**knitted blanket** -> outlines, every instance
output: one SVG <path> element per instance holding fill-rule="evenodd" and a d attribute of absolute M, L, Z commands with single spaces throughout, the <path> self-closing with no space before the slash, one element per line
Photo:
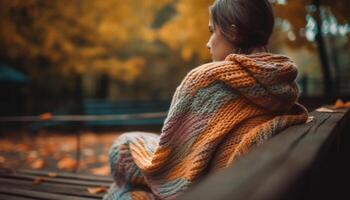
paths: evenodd
<path fill-rule="evenodd" d="M 209 63 L 198 67 L 189 72 L 185 78 L 175 91 L 167 117 L 165 121 L 160 135 L 151 133 L 137 132 L 128 132 L 119 136 L 112 146 L 110 153 L 110 165 L 114 181 L 104 199 L 173 199 L 206 174 L 231 165 L 237 158 L 289 126 L 306 122 L 308 115 L 306 109 L 296 102 L 298 97 L 298 89 L 295 81 L 297 70 L 295 63 L 285 56 L 266 53 L 257 54 L 245 55 L 232 54 L 226 57 L 225 61 Z"/>

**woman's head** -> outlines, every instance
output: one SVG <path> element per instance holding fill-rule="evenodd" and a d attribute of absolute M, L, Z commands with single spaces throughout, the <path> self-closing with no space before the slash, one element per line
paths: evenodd
<path fill-rule="evenodd" d="M 214 61 L 224 60 L 227 55 L 231 53 L 242 53 L 249 54 L 255 49 L 266 46 L 272 33 L 274 25 L 274 16 L 272 8 L 268 0 L 216 0 L 213 5 L 209 9 L 210 14 L 209 27 L 212 34 L 207 44 Z"/>

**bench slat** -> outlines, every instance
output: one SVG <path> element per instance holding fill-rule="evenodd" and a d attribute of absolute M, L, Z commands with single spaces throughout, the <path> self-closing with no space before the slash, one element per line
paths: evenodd
<path fill-rule="evenodd" d="M 29 198 L 25 197 L 17 196 L 12 195 L 0 194 L 0 199 L 3 200 L 36 200 L 38 199 Z"/>
<path fill-rule="evenodd" d="M 68 173 L 64 172 L 57 172 L 53 178 L 49 176 L 50 171 L 46 171 L 21 169 L 16 171 L 9 169 L 0 169 L 0 194 L 10 196 L 15 196 L 11 199 L 69 199 L 85 199 L 89 200 L 94 199 L 101 199 L 104 194 L 105 193 L 91 194 L 86 190 L 90 187 L 103 187 L 108 188 L 112 181 L 110 177 L 92 175 Z M 39 177 L 42 182 L 35 185 L 33 181 Z M 8 188 L 16 189 L 16 191 L 12 190 L 8 190 Z"/>
<path fill-rule="evenodd" d="M 189 190 L 179 198 L 184 200 L 199 199 L 204 200 L 215 199 L 219 200 L 240 199 L 266 200 L 271 199 L 320 199 L 307 197 L 322 197 L 325 188 L 329 188 L 335 181 L 327 183 L 328 180 L 335 180 L 326 173 L 339 168 L 335 166 L 328 166 L 329 160 L 339 161 L 335 149 L 341 149 L 341 156 L 345 157 L 344 144 L 338 147 L 340 141 L 344 141 L 344 134 L 350 125 L 350 112 L 346 108 L 336 113 L 327 113 L 313 112 L 309 114 L 315 117 L 311 123 L 291 127 L 267 141 L 262 145 L 252 150 L 249 154 L 238 159 L 234 165 L 207 177 Z M 0 199 L 13 200 L 54 199 L 81 200 L 92 200 L 101 199 L 104 193 L 92 194 L 87 192 L 87 187 L 109 187 L 113 178 L 101 176 L 67 173 L 57 172 L 54 178 L 49 175 L 50 171 L 29 170 L 23 169 L 14 171 L 0 169 Z M 33 184 L 33 180 L 39 177 L 44 181 L 39 184 Z M 304 193 L 312 189 L 316 192 L 305 195 Z M 339 177 L 343 172 L 337 172 Z M 322 180 L 325 175 L 328 179 Z M 319 186 L 316 181 L 322 182 Z M 340 169 L 349 170 L 344 167 Z M 329 171 L 321 171 L 325 169 Z"/>
<path fill-rule="evenodd" d="M 103 187 L 107 187 L 111 184 L 105 182 L 93 181 L 85 181 L 81 180 L 69 179 L 53 177 L 54 178 L 48 177 L 41 177 L 45 182 L 60 183 L 67 185 L 68 184 L 74 185 L 78 185 L 92 187 L 97 187 L 101 186 Z M 38 176 L 30 175 L 20 174 L 14 173 L 16 174 L 0 174 L 0 177 L 16 179 L 22 179 L 35 181 L 33 180 L 39 177 Z"/>
<path fill-rule="evenodd" d="M 250 199 L 271 199 L 276 196 L 281 196 L 289 190 L 291 185 L 297 184 L 300 179 L 311 167 L 317 158 L 317 155 L 320 151 L 324 144 L 332 135 L 336 127 L 337 123 L 343 116 L 343 114 L 336 113 L 334 114 L 325 113 L 326 118 L 322 120 L 315 119 L 319 121 L 313 125 L 311 129 L 307 133 L 291 151 L 285 160 L 279 164 L 279 166 L 275 167 L 273 171 L 269 177 L 263 180 L 262 184 L 255 193 L 251 195 Z M 270 193 L 265 192 L 270 190 Z"/>
<path fill-rule="evenodd" d="M 5 178 L 0 178 L 0 185 L 5 185 L 9 187 L 30 190 L 47 192 L 52 193 L 69 195 L 73 196 L 90 197 L 94 197 L 98 199 L 102 198 L 103 194 L 91 194 L 87 191 L 87 187 L 78 186 L 74 185 L 56 184 L 43 182 L 39 184 L 35 184 L 31 181 L 17 180 Z"/>
<path fill-rule="evenodd" d="M 298 189 L 301 185 L 300 181 L 305 180 L 306 174 L 311 170 L 327 143 L 335 144 L 332 138 L 344 131 L 344 123 L 350 123 L 350 113 L 345 111 L 344 112 L 334 113 L 327 113 L 313 112 L 309 115 L 315 116 L 314 121 L 307 124 L 299 125 L 291 127 L 276 136 L 272 138 L 264 144 L 254 149 L 247 155 L 238 159 L 234 165 L 215 174 L 206 178 L 202 182 L 190 189 L 188 193 L 181 197 L 182 200 L 199 199 L 203 200 L 212 199 L 228 200 L 233 198 L 238 199 L 293 199 L 293 196 L 287 196 L 291 194 L 298 195 L 296 191 L 291 193 L 290 190 Z"/>
<path fill-rule="evenodd" d="M 11 187 L 6 187 L 8 186 L 1 185 L 0 188 L 0 194 L 4 194 L 20 196 L 31 197 L 38 199 L 49 200 L 95 200 L 95 198 L 82 197 L 78 197 L 67 195 L 58 194 L 54 194 L 46 192 L 33 191 L 29 190 L 15 188 Z"/>
<path fill-rule="evenodd" d="M 40 176 L 49 177 L 49 173 L 55 173 L 57 178 L 72 178 L 81 180 L 92 181 L 96 181 L 110 183 L 113 181 L 111 177 L 107 176 L 101 176 L 85 174 L 78 174 L 63 172 L 55 172 L 43 170 L 38 171 L 38 170 L 21 169 L 16 171 L 17 173 L 24 174 Z"/>

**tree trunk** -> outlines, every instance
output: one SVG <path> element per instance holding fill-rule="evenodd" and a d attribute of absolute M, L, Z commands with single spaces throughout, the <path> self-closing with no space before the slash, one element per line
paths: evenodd
<path fill-rule="evenodd" d="M 329 59 L 328 59 L 326 47 L 322 31 L 322 23 L 321 14 L 320 10 L 321 0 L 313 0 L 313 5 L 315 5 L 317 9 L 316 8 L 316 13 L 315 15 L 318 32 L 316 36 L 316 40 L 318 48 L 318 51 L 320 59 L 324 85 L 324 94 L 327 98 L 332 99 L 334 98 L 334 90 L 332 77 L 330 67 Z"/>
<path fill-rule="evenodd" d="M 74 105 L 73 114 L 84 114 L 83 102 L 83 98 L 82 75 L 80 74 L 76 74 L 75 77 L 75 86 L 74 101 Z"/>
<path fill-rule="evenodd" d="M 108 74 L 102 74 L 99 80 L 98 90 L 97 93 L 97 97 L 100 99 L 107 99 L 108 97 L 109 88 L 110 84 L 110 78 Z"/>
<path fill-rule="evenodd" d="M 330 35 L 331 51 L 331 58 L 334 69 L 334 82 L 335 90 L 334 94 L 338 96 L 339 95 L 341 95 L 340 88 L 341 90 L 341 81 L 340 68 L 338 54 L 338 48 L 336 38 L 332 35 L 331 37 Z"/>

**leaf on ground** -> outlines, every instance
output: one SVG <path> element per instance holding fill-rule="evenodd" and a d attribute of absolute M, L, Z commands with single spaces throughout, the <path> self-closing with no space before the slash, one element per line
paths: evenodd
<path fill-rule="evenodd" d="M 103 163 L 107 163 L 109 159 L 107 155 L 103 154 L 101 155 L 99 155 L 98 158 L 99 162 Z"/>
<path fill-rule="evenodd" d="M 30 163 L 31 163 L 37 159 L 38 159 L 39 156 L 37 152 L 35 151 L 30 151 L 27 156 L 26 159 L 27 162 Z"/>
<path fill-rule="evenodd" d="M 52 115 L 53 117 L 52 113 L 48 112 L 41 114 L 39 116 L 40 119 L 46 121 L 52 119 Z"/>
<path fill-rule="evenodd" d="M 313 121 L 314 120 L 314 116 L 309 116 L 306 122 L 307 123 L 309 123 Z"/>
<path fill-rule="evenodd" d="M 42 177 L 35 177 L 33 181 L 33 184 L 42 184 L 40 183 L 44 182 L 44 178 Z"/>
<path fill-rule="evenodd" d="M 57 165 L 59 169 L 64 170 L 73 170 L 77 167 L 77 163 L 76 160 L 73 159 L 69 157 L 64 157 L 66 158 L 61 159 L 58 163 Z"/>
<path fill-rule="evenodd" d="M 337 112 L 335 110 L 323 107 L 316 109 L 317 112 L 332 113 Z"/>
<path fill-rule="evenodd" d="M 74 140 L 73 138 L 69 140 L 66 140 L 66 143 L 62 144 L 61 146 L 61 150 L 65 152 L 71 152 L 76 150 L 75 138 Z"/>
<path fill-rule="evenodd" d="M 87 164 L 96 163 L 96 157 L 92 156 L 88 156 L 90 157 L 86 157 L 84 160 Z"/>
<path fill-rule="evenodd" d="M 38 159 L 36 160 L 30 164 L 30 168 L 35 169 L 42 169 L 44 167 L 45 163 L 43 159 Z"/>
<path fill-rule="evenodd" d="M 82 143 L 87 146 L 94 145 L 95 145 L 98 140 L 98 136 L 97 138 L 96 134 L 92 133 L 86 133 L 82 138 Z"/>
<path fill-rule="evenodd" d="M 110 170 L 109 166 L 102 166 L 104 167 L 100 167 L 92 169 L 90 171 L 92 174 L 97 175 L 108 176 L 110 174 Z"/>
<path fill-rule="evenodd" d="M 94 194 L 103 193 L 107 191 L 108 190 L 104 187 L 88 187 L 87 190 L 90 194 Z"/>
<path fill-rule="evenodd" d="M 3 152 L 8 151 L 13 151 L 13 146 L 14 146 L 13 142 L 10 141 L 6 139 L 2 140 L 0 140 L 0 143 L 1 149 Z"/>
<path fill-rule="evenodd" d="M 63 157 L 61 153 L 60 152 L 56 152 L 53 156 L 53 157 L 55 160 L 59 160 Z"/>
<path fill-rule="evenodd" d="M 334 105 L 334 106 L 336 109 L 345 108 L 350 108 L 350 100 L 349 102 L 345 102 L 340 99 L 338 99 Z"/>
<path fill-rule="evenodd" d="M 50 171 L 47 175 L 50 177 L 54 177 L 52 178 L 57 177 L 57 173 L 51 172 Z"/>
<path fill-rule="evenodd" d="M 27 152 L 29 150 L 29 146 L 25 144 L 18 144 L 14 146 L 14 150 L 17 152 Z"/>
<path fill-rule="evenodd" d="M 0 164 L 1 164 L 5 163 L 6 159 L 4 158 L 6 157 L 0 156 Z"/>
<path fill-rule="evenodd" d="M 84 156 L 94 156 L 95 154 L 94 150 L 90 148 L 85 148 L 87 149 L 83 149 L 82 152 Z"/>
<path fill-rule="evenodd" d="M 28 157 L 33 158 L 38 158 L 39 154 L 38 156 L 38 152 L 33 150 L 32 152 L 31 150 L 28 154 Z"/>

